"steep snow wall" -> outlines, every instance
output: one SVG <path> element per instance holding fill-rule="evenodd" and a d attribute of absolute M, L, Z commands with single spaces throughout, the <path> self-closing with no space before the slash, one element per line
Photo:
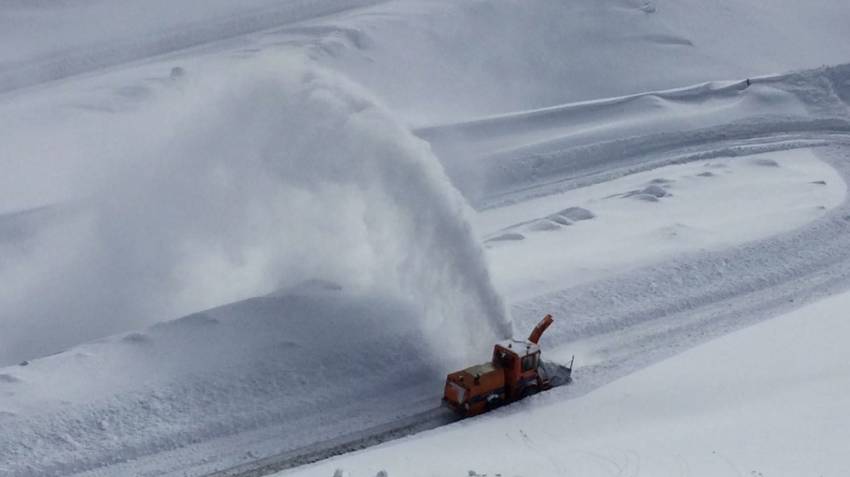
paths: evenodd
<path fill-rule="evenodd" d="M 113 125 L 103 125 L 85 151 L 68 151 L 69 155 L 86 156 L 71 187 L 81 199 L 39 222 L 39 210 L 31 214 L 39 225 L 22 236 L 12 234 L 2 245 L 16 252 L 0 272 L 5 291 L 0 297 L 4 333 L 0 334 L 0 363 L 29 358 L 98 336 L 293 286 L 305 280 L 323 279 L 353 290 L 364 290 L 410 301 L 422 312 L 422 329 L 444 349 L 480 351 L 496 337 L 511 333 L 502 302 L 493 290 L 479 246 L 465 218 L 465 201 L 452 187 L 427 144 L 413 136 L 359 88 L 291 56 L 276 56 L 240 63 L 237 72 L 215 67 L 199 70 L 137 114 L 115 117 Z"/>

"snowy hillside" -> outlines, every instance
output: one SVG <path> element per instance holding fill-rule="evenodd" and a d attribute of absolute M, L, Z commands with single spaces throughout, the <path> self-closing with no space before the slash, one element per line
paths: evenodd
<path fill-rule="evenodd" d="M 850 43 L 846 42 L 850 5 L 841 1 L 447 0 L 0 1 L 0 407 L 0 475 L 181 476 L 331 475 L 339 468 L 354 475 L 564 475 L 844 475 L 842 390 L 850 386 L 842 311 L 850 284 Z M 545 359 L 562 364 L 576 356 L 574 383 L 464 422 L 438 408 L 446 373 L 488 359 L 494 340 L 523 335 L 547 312 L 557 320 L 541 341 Z"/>

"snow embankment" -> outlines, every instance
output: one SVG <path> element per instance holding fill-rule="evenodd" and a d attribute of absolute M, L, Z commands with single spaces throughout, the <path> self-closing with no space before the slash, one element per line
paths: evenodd
<path fill-rule="evenodd" d="M 278 475 L 295 476 L 332 476 L 337 468 L 345 469 L 352 477 L 371 476 L 384 469 L 390 477 L 495 475 L 539 477 L 571 475 L 688 475 L 701 476 L 846 475 L 850 470 L 846 455 L 846 444 L 850 439 L 850 419 L 845 407 L 850 386 L 850 351 L 845 343 L 850 339 L 850 322 L 845 318 L 850 296 L 845 294 L 829 298 L 788 314 L 723 337 L 631 375 L 575 400 L 563 400 L 569 389 L 556 389 L 490 414 L 416 436 Z"/>
<path fill-rule="evenodd" d="M 823 144 L 823 135 L 850 133 L 850 64 L 748 80 L 708 83 L 671 90 L 641 93 L 628 96 L 574 103 L 419 129 L 418 134 L 429 140 L 457 186 L 479 207 L 492 207 L 551 193 L 673 163 Z"/>
<path fill-rule="evenodd" d="M 416 403 L 423 386 L 438 386 L 443 376 L 433 349 L 422 338 L 421 313 L 416 306 L 380 295 L 353 293 L 328 282 L 310 282 L 272 296 L 255 298 L 76 347 L 56 355 L 0 369 L 0 474 L 7 476 L 64 475 L 119 463 L 232 434 L 264 430 L 273 451 L 294 447 L 400 416 L 391 404 L 398 402 Z M 221 446 L 198 456 L 189 452 L 173 465 L 215 465 L 216 459 L 230 459 L 228 466 L 247 458 L 245 449 Z M 157 472 L 166 472 L 171 464 L 163 457 Z M 399 386 L 400 382 L 420 385 Z"/>
<path fill-rule="evenodd" d="M 819 160 L 809 148 L 669 166 L 590 186 L 484 211 L 475 218 L 479 228 L 484 234 L 491 270 L 499 288 L 512 303 L 621 273 L 644 265 L 662 262 L 687 253 L 716 250 L 767 237 L 801 226 L 824 215 L 843 201 L 846 194 L 845 181 L 833 168 Z"/>

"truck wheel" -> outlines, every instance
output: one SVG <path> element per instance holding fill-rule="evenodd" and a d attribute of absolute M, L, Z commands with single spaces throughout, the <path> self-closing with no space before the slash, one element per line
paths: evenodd
<path fill-rule="evenodd" d="M 524 388 L 521 394 L 521 399 L 523 399 L 527 397 L 538 393 L 540 389 L 536 386 L 529 386 L 525 388 Z"/>
<path fill-rule="evenodd" d="M 486 408 L 488 411 L 496 408 L 500 406 L 502 402 L 502 400 L 497 396 L 494 395 L 489 397 L 486 401 Z"/>

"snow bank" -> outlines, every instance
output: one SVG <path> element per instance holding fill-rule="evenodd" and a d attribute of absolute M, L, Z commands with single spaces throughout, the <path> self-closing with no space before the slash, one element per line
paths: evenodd
<path fill-rule="evenodd" d="M 0 269 L 0 282 L 11 285 L 0 296 L 1 321 L 10 329 L 0 336 L 0 362 L 18 361 L 105 334 L 292 286 L 307 279 L 327 279 L 348 289 L 369 290 L 410 301 L 422 310 L 424 332 L 453 359 L 463 359 L 459 350 L 479 352 L 510 331 L 504 308 L 492 286 L 479 246 L 465 218 L 466 204 L 448 181 L 428 146 L 392 120 L 389 114 L 355 86 L 286 55 L 241 63 L 235 72 L 218 65 L 195 71 L 181 87 L 167 90 L 132 115 L 116 115 L 86 143 L 50 143 L 78 161 L 70 188 L 78 198 L 58 219 L 44 221 L 37 231 L 2 244 L 12 250 L 10 264 Z"/>
<path fill-rule="evenodd" d="M 845 444 L 850 440 L 850 418 L 845 408 L 850 384 L 850 352 L 845 344 L 850 337 L 850 322 L 846 318 L 850 295 L 842 294 L 716 340 L 638 372 L 584 396 L 565 401 L 569 388 L 560 388 L 490 414 L 416 436 L 278 475 L 297 476 L 331 476 L 336 468 L 346 469 L 353 477 L 374 475 L 378 470 L 409 477 L 439 475 L 452 476 L 481 475 L 529 476 L 678 475 L 684 474 L 698 476 L 845 475 L 850 471 Z"/>
<path fill-rule="evenodd" d="M 429 140 L 457 186 L 478 207 L 487 208 L 605 180 L 670 163 L 747 154 L 759 147 L 764 151 L 787 148 L 780 140 L 813 139 L 819 134 L 846 133 L 850 128 L 850 117 L 845 89 L 850 70 L 847 65 L 831 67 L 751 79 L 749 86 L 745 81 L 710 82 L 670 90 L 652 91 L 625 96 L 566 104 L 420 129 L 417 134 Z"/>
<path fill-rule="evenodd" d="M 208 447 L 199 457 L 191 452 L 174 462 L 168 460 L 166 452 L 236 434 L 265 436 L 262 440 L 275 451 L 303 445 L 398 417 L 402 411 L 387 410 L 396 402 L 414 403 L 422 388 L 398 386 L 399 382 L 423 383 L 427 387 L 437 386 L 444 376 L 434 360 L 435 353 L 421 337 L 419 310 L 409 304 L 380 295 L 348 292 L 314 283 L 191 315 L 145 329 L 81 345 L 63 353 L 0 370 L 0 474 L 7 476 L 64 475 L 136 459 L 134 471 L 118 469 L 113 475 L 138 474 L 145 456 L 162 451 L 156 473 L 167 472 L 169 465 L 216 464 L 212 456 L 234 463 L 246 458 L 247 449 L 229 445 Z"/>

